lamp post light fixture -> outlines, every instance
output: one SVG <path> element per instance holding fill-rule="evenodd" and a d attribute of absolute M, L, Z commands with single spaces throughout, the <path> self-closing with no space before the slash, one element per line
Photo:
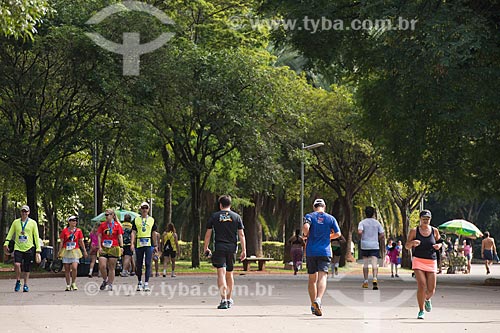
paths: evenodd
<path fill-rule="evenodd" d="M 303 222 L 304 214 L 304 164 L 305 166 L 304 159 L 304 151 L 307 150 L 311 150 L 322 146 L 325 144 L 322 142 L 318 142 L 307 146 L 303 143 L 302 142 L 302 147 L 301 172 L 301 208 L 300 215 L 301 213 L 300 220 L 300 232 L 302 233 Z"/>

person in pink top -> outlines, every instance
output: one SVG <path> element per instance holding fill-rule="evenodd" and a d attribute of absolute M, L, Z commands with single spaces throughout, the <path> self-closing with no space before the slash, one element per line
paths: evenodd
<path fill-rule="evenodd" d="M 464 239 L 463 242 L 463 252 L 465 257 L 467 261 L 467 269 L 465 273 L 468 274 L 470 274 L 471 268 L 472 250 L 471 241 L 470 239 Z"/>
<path fill-rule="evenodd" d="M 394 241 L 388 251 L 388 254 L 391 267 L 391 276 L 392 278 L 397 277 L 399 277 L 398 272 L 398 261 L 400 250 L 395 242 Z M 395 276 L 394 273 L 394 269 L 395 271 Z"/>
<path fill-rule="evenodd" d="M 97 258 L 97 255 L 99 247 L 99 243 L 97 230 L 100 224 L 101 223 L 96 223 L 93 227 L 89 235 L 90 241 L 90 265 L 88 277 L 92 279 L 92 275 Z"/>

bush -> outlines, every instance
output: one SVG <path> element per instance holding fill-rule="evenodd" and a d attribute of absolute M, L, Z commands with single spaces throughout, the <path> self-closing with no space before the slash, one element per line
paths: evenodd
<path fill-rule="evenodd" d="M 192 242 L 185 242 L 180 240 L 178 241 L 180 250 L 179 248 L 177 255 L 178 260 L 186 260 L 190 261 L 192 256 Z M 203 260 L 202 261 L 206 259 L 203 254 L 204 242 L 203 240 L 200 240 L 199 248 L 200 254 L 200 260 Z"/>
<path fill-rule="evenodd" d="M 266 242 L 263 242 L 262 246 L 263 248 L 263 253 L 264 257 L 275 258 L 273 259 L 277 261 L 281 261 L 285 258 L 283 258 L 284 254 L 284 244 L 281 242 L 277 242 L 270 241 Z"/>

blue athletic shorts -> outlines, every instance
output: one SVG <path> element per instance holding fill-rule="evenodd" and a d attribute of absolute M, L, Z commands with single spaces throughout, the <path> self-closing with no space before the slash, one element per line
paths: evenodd
<path fill-rule="evenodd" d="M 308 274 L 314 274 L 321 271 L 324 272 L 328 273 L 331 260 L 331 257 L 327 256 L 307 256 L 306 258 L 306 262 Z"/>

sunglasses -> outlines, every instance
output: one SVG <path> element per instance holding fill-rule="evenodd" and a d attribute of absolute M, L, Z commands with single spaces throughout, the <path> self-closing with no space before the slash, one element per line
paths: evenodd
<path fill-rule="evenodd" d="M 148 209 L 150 207 L 144 206 L 142 207 L 140 208 L 142 209 Z"/>
<path fill-rule="evenodd" d="M 105 216 L 109 216 L 113 214 L 107 213 L 105 213 Z"/>
<path fill-rule="evenodd" d="M 70 222 L 75 222 L 79 221 L 75 219 L 71 219 L 71 220 L 68 221 Z"/>

